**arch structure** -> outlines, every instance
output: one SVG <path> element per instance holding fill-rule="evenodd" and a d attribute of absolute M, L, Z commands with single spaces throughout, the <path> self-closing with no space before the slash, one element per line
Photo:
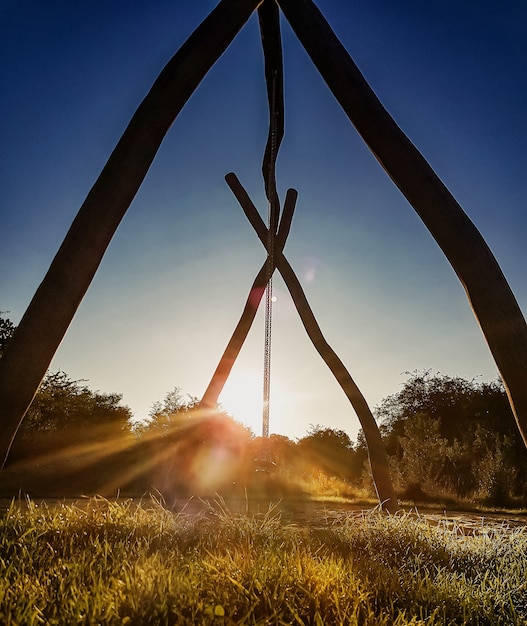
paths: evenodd
<path fill-rule="evenodd" d="M 476 227 L 426 161 L 384 108 L 335 34 L 312 0 L 221 0 L 167 64 L 136 111 L 75 218 L 49 269 L 29 305 L 0 364 L 0 463 L 4 463 L 21 422 L 122 218 L 138 190 L 168 130 L 200 82 L 254 12 L 258 9 L 266 64 L 266 78 L 269 87 L 268 67 L 276 67 L 279 10 L 283 14 L 349 119 L 386 172 L 414 209 L 446 256 L 464 287 L 470 304 L 501 375 L 520 432 L 527 446 L 527 325 L 515 298 L 495 258 Z M 280 226 L 276 209 L 268 229 L 254 213 L 254 206 L 235 177 L 228 175 L 228 182 L 270 255 L 270 240 L 274 246 L 273 263 L 283 275 L 311 338 L 334 372 L 342 387 L 349 382 L 346 368 L 338 369 L 338 358 L 325 342 L 282 251 L 294 208 L 295 194 L 291 191 L 286 199 Z M 364 400 L 357 389 L 350 389 L 355 410 Z M 266 188 L 268 199 L 277 202 L 272 181 Z M 264 167 L 274 167 L 273 158 L 264 159 Z M 380 499 L 382 489 L 389 491 L 389 483 L 377 487 Z M 370 447 L 370 460 L 375 463 Z"/>

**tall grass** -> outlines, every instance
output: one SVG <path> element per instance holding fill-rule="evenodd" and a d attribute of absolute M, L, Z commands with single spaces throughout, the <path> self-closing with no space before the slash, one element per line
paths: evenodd
<path fill-rule="evenodd" d="M 114 502 L 96 498 L 75 504 L 42 505 L 31 501 L 13 502 L 0 518 L 0 624 L 140 624 L 273 624 L 356 625 L 527 624 L 527 533 L 522 529 L 480 528 L 477 533 L 467 534 L 460 528 L 431 523 L 420 516 L 368 514 L 321 518 L 301 525 L 286 522 L 277 507 L 262 514 L 232 513 L 221 500 L 199 512 L 173 514 L 156 502 Z"/>

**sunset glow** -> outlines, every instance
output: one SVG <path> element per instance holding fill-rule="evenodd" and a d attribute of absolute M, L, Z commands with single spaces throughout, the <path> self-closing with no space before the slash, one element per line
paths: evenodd
<path fill-rule="evenodd" d="M 262 427 L 263 399 L 263 382 L 262 373 L 254 370 L 233 373 L 227 382 L 219 399 L 221 406 L 231 417 L 249 427 L 256 436 L 261 435 Z M 282 422 L 285 409 L 285 395 L 279 384 L 272 382 L 271 389 L 270 414 L 270 432 L 276 432 L 276 425 Z"/>
<path fill-rule="evenodd" d="M 267 207 L 261 163 L 268 135 L 268 112 L 258 16 L 254 14 L 208 73 L 172 125 L 146 177 L 118 229 L 50 365 L 97 390 L 119 393 L 138 421 L 147 420 L 151 406 L 177 385 L 184 395 L 202 397 L 246 301 L 248 291 L 265 258 L 265 251 L 224 179 L 234 171 L 263 217 Z M 324 336 L 347 367 L 372 408 L 400 389 L 406 371 L 431 369 L 472 379 L 494 380 L 498 372 L 457 276 L 417 215 L 360 138 L 285 19 L 283 25 L 285 132 L 275 172 L 282 208 L 287 187 L 298 190 L 298 201 L 284 253 L 297 275 Z M 21 2 L 2 2 L 0 26 L 5 58 L 17 61 L 2 65 L 2 118 L 9 121 L 4 138 L 6 155 L 0 173 L 3 244 L 0 248 L 0 309 L 18 326 L 78 211 L 141 102 L 164 66 L 211 11 L 211 3 L 200 0 L 191 3 L 133 4 L 124 21 L 120 3 L 34 3 L 34 12 Z M 423 3 L 354 3 L 326 0 L 319 7 L 375 93 L 476 225 L 494 253 L 522 309 L 527 304 L 525 226 L 525 105 L 526 93 L 525 3 Z M 273 354 L 270 430 L 293 438 L 302 437 L 312 423 L 358 432 L 358 421 L 338 384 L 313 348 L 277 271 L 273 284 Z M 231 414 L 260 435 L 262 424 L 263 323 L 258 316 L 220 400 Z"/>

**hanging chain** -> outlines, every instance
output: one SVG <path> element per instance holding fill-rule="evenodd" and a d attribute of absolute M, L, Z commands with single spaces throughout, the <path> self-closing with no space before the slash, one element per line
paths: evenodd
<path fill-rule="evenodd" d="M 269 437 L 271 365 L 272 306 L 273 302 L 273 281 L 272 277 L 274 268 L 274 252 L 277 218 L 279 209 L 276 188 L 275 166 L 276 158 L 276 123 L 277 119 L 276 104 L 276 72 L 273 73 L 270 113 L 270 164 L 267 181 L 268 201 L 267 270 L 267 281 L 265 305 L 265 330 L 264 353 L 263 404 L 262 437 Z"/>

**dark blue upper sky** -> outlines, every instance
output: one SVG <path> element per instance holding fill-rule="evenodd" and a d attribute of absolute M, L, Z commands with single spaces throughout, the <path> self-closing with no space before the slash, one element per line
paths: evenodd
<path fill-rule="evenodd" d="M 199 87 L 170 130 L 141 189 L 123 221 L 53 363 L 73 377 L 87 379 L 93 388 L 122 392 L 139 419 L 146 416 L 149 406 L 176 385 L 191 395 L 201 396 L 240 314 L 249 287 L 264 258 L 264 251 L 222 178 L 234 170 L 263 214 L 267 214 L 260 171 L 267 130 L 267 109 L 258 23 L 254 15 Z M 299 190 L 297 210 L 286 249 L 326 337 L 347 366 L 372 406 L 400 388 L 404 371 L 427 367 L 452 375 L 494 377 L 497 372 L 456 276 L 423 225 L 366 148 L 283 19 L 286 110 L 286 131 L 276 170 L 280 195 L 290 186 Z M 4 0 L 0 4 L 0 117 L 2 144 L 0 175 L 0 307 L 17 324 L 85 197 L 134 112 L 164 65 L 216 3 L 208 0 L 70 3 Z M 427 159 L 481 231 L 499 261 L 524 312 L 527 308 L 526 268 L 527 126 L 524 120 L 527 100 L 527 3 L 518 1 L 499 3 L 451 0 L 441 2 L 318 0 L 319 7 L 387 109 Z M 346 399 L 310 344 L 279 278 L 275 282 L 271 431 L 300 437 L 311 422 L 357 431 L 356 421 Z M 258 318 L 223 398 L 226 407 L 258 431 L 264 322 Z"/>

